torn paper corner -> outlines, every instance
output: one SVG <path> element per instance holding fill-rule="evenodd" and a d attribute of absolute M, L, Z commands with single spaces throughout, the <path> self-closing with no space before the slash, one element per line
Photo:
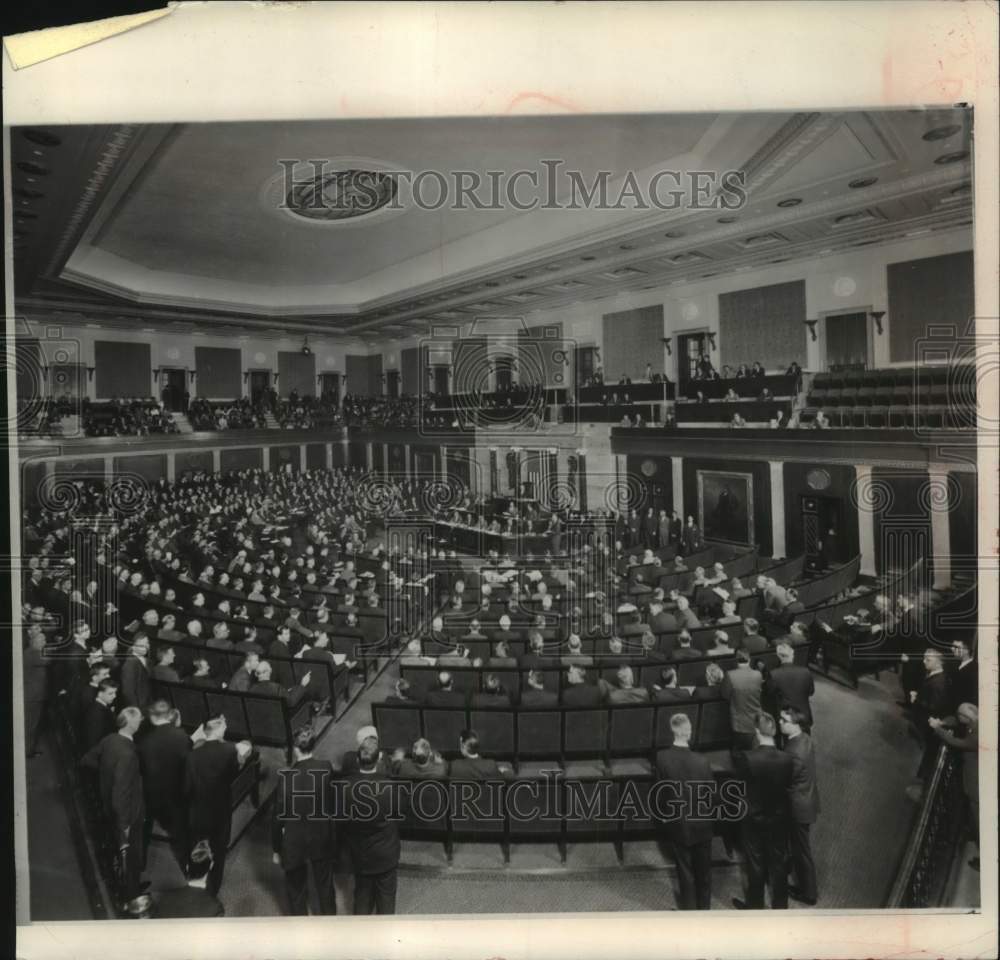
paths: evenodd
<path fill-rule="evenodd" d="M 112 37 L 160 19 L 173 12 L 172 7 L 73 25 L 69 25 L 28 32 L 3 38 L 3 43 L 14 69 L 21 69 Z"/>

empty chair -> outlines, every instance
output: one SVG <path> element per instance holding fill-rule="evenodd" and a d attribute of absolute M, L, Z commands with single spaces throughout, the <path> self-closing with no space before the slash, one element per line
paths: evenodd
<path fill-rule="evenodd" d="M 888 424 L 888 408 L 881 406 L 875 406 L 868 408 L 867 419 L 867 426 L 874 428 L 886 427 Z M 856 415 L 862 408 L 855 408 Z"/>
<path fill-rule="evenodd" d="M 481 754 L 488 757 L 509 759 L 513 757 L 515 752 L 514 713 L 509 709 L 470 710 L 470 720 L 471 728 L 476 731 L 479 737 Z"/>
<path fill-rule="evenodd" d="M 563 711 L 564 726 L 563 737 L 566 778 L 583 778 L 602 777 L 605 773 L 603 759 L 607 753 L 608 733 L 608 708 L 568 710 Z"/>
<path fill-rule="evenodd" d="M 519 710 L 516 714 L 518 772 L 519 776 L 539 776 L 546 771 L 559 768 L 562 738 L 562 710 Z"/>
<path fill-rule="evenodd" d="M 861 385 L 863 377 L 863 371 L 854 370 L 845 372 L 844 377 L 844 386 L 848 388 L 856 388 Z"/>
<path fill-rule="evenodd" d="M 421 737 L 420 706 L 414 705 L 372 704 L 372 715 L 373 723 L 379 733 L 379 739 L 382 747 L 391 751 L 397 748 L 409 749 L 414 742 Z"/>
<path fill-rule="evenodd" d="M 918 415 L 920 428 L 929 429 L 938 429 L 943 427 L 944 414 L 947 408 L 935 405 L 930 405 L 919 409 Z"/>
<path fill-rule="evenodd" d="M 610 709 L 609 750 L 610 761 L 609 771 L 612 776 L 621 777 L 649 776 L 653 773 L 648 757 L 652 750 L 654 739 L 653 731 L 655 707 L 651 705 L 616 706 Z"/>
<path fill-rule="evenodd" d="M 874 403 L 875 393 L 874 387 L 867 385 L 863 385 L 858 388 L 855 398 L 855 406 L 869 406 Z"/>
<path fill-rule="evenodd" d="M 816 388 L 815 385 L 808 395 L 808 402 L 810 406 L 821 405 L 826 401 L 828 395 L 828 390 L 825 388 Z"/>
<path fill-rule="evenodd" d="M 881 384 L 875 388 L 874 395 L 873 404 L 878 405 L 887 406 L 893 402 L 893 395 L 894 387 L 891 385 Z"/>
<path fill-rule="evenodd" d="M 841 396 L 844 388 L 837 386 L 839 387 L 831 387 L 827 392 L 825 406 L 835 406 L 839 405 Z"/>
<path fill-rule="evenodd" d="M 728 745 L 731 737 L 730 726 L 730 714 L 728 701 L 722 699 L 702 702 L 699 717 L 699 723 L 695 733 L 693 746 L 700 750 L 719 748 Z"/>
<path fill-rule="evenodd" d="M 858 386 L 845 386 L 840 393 L 839 406 L 853 406 L 858 390 Z"/>
<path fill-rule="evenodd" d="M 424 737 L 443 755 L 450 757 L 458 756 L 461 731 L 467 728 L 465 709 L 439 708 L 425 708 L 421 710 Z"/>
<path fill-rule="evenodd" d="M 828 407 L 823 408 L 824 415 L 829 422 L 831 427 L 836 428 L 842 426 L 842 417 L 840 409 L 836 407 Z"/>
<path fill-rule="evenodd" d="M 912 406 L 900 406 L 894 405 L 888 409 L 888 426 L 895 428 L 912 428 L 914 424 L 914 411 Z"/>
<path fill-rule="evenodd" d="M 892 399 L 892 404 L 899 404 L 908 405 L 912 403 L 913 389 L 910 383 L 899 383 L 893 388 Z"/>
<path fill-rule="evenodd" d="M 842 425 L 857 428 L 863 428 L 868 425 L 866 416 L 869 411 L 876 408 L 860 407 L 853 407 L 849 408 L 842 408 Z"/>
<path fill-rule="evenodd" d="M 818 409 L 814 406 L 810 405 L 803 409 L 799 417 L 799 422 L 808 424 L 813 422 L 815 420 Z"/>

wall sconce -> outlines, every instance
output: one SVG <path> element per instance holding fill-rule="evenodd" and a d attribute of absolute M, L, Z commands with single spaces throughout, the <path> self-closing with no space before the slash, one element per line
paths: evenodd
<path fill-rule="evenodd" d="M 317 375 L 317 382 L 318 384 L 322 382 L 323 374 L 321 373 Z"/>
<path fill-rule="evenodd" d="M 91 366 L 92 367 L 87 367 L 88 377 L 88 381 L 92 381 L 96 368 Z"/>
<path fill-rule="evenodd" d="M 157 367 L 157 368 L 152 369 L 152 375 L 154 380 L 158 378 L 161 372 L 161 368 Z"/>
<path fill-rule="evenodd" d="M 276 385 L 278 381 L 279 377 L 279 373 L 273 373 L 272 375 L 274 384 Z"/>
<path fill-rule="evenodd" d="M 716 335 L 714 332 L 708 332 L 707 335 L 710 347 L 713 352 L 717 350 Z"/>
<path fill-rule="evenodd" d="M 43 365 L 42 367 L 43 375 L 47 378 L 48 378 L 50 367 L 48 366 Z"/>
<path fill-rule="evenodd" d="M 882 321 L 887 311 L 881 310 L 883 311 L 872 311 L 870 314 L 871 319 L 874 321 L 877 335 L 883 335 L 883 328 Z"/>
<path fill-rule="evenodd" d="M 807 319 L 803 322 L 807 327 L 810 335 L 811 341 L 814 342 L 817 340 L 816 327 L 818 323 L 818 319 Z"/>
<path fill-rule="evenodd" d="M 248 382 L 250 374 L 249 370 L 243 372 L 243 381 L 245 385 Z"/>
<path fill-rule="evenodd" d="M 660 338 L 668 355 L 672 356 L 672 348 L 671 346 L 672 338 Z"/>
<path fill-rule="evenodd" d="M 602 363 L 601 351 L 599 347 L 593 347 L 595 360 L 598 364 Z"/>
<path fill-rule="evenodd" d="M 189 370 L 188 373 L 190 382 L 193 383 L 197 375 L 197 370 Z"/>

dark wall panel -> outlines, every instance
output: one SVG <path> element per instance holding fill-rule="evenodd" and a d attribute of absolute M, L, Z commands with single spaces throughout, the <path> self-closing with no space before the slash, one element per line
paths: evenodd
<path fill-rule="evenodd" d="M 20 473 L 20 499 L 22 504 L 26 506 L 35 506 L 38 502 L 40 488 L 46 474 L 45 466 L 43 462 L 29 460 L 22 463 Z"/>
<path fill-rule="evenodd" d="M 603 315 L 603 367 L 606 382 L 616 382 L 623 374 L 635 380 L 645 376 L 647 362 L 651 363 L 655 372 L 663 372 L 663 354 L 664 318 L 662 305 L 647 307 Z"/>
<path fill-rule="evenodd" d="M 261 469 L 263 461 L 261 448 L 224 449 L 220 453 L 220 465 L 222 473 L 238 470 L 253 469 Z"/>
<path fill-rule="evenodd" d="M 842 560 L 850 559 L 858 554 L 858 510 L 851 495 L 856 475 L 853 467 L 833 464 L 796 463 L 784 463 L 785 518 L 786 552 L 789 557 L 800 555 L 805 551 L 805 542 L 802 503 L 802 497 L 829 497 L 836 500 L 840 519 L 835 535 L 837 545 L 833 549 Z M 815 486 L 810 485 L 810 475 Z M 825 485 L 827 476 L 830 482 Z"/>
<path fill-rule="evenodd" d="M 206 472 L 210 474 L 213 470 L 213 457 L 211 451 L 177 452 L 175 460 L 175 476 L 178 480 L 186 473 Z"/>
<path fill-rule="evenodd" d="M 352 467 L 359 467 L 363 469 L 367 469 L 367 458 L 366 443 L 358 441 L 351 441 L 348 445 L 348 465 Z"/>
<path fill-rule="evenodd" d="M 343 467 L 347 465 L 346 449 L 342 442 L 334 442 L 332 445 L 332 465 L 334 468 Z"/>
<path fill-rule="evenodd" d="M 916 344 L 930 335 L 928 327 L 932 325 L 953 325 L 958 336 L 965 336 L 969 319 L 974 315 L 973 251 L 957 253 L 891 264 L 887 268 L 889 342 L 891 362 L 913 362 L 917 357 Z"/>
<path fill-rule="evenodd" d="M 144 455 L 114 457 L 114 472 L 116 476 L 120 474 L 132 474 L 141 477 L 151 486 L 161 479 L 166 479 L 167 473 L 167 454 L 150 454 Z"/>
<path fill-rule="evenodd" d="M 401 392 L 405 395 L 417 395 L 422 392 L 421 383 L 420 347 L 404 348 L 401 352 Z"/>
<path fill-rule="evenodd" d="M 406 469 L 405 446 L 399 443 L 390 443 L 388 446 L 388 469 L 392 474 L 400 475 L 404 474 Z"/>
<path fill-rule="evenodd" d="M 326 449 L 324 444 L 308 444 L 306 447 L 306 461 L 307 469 L 311 470 L 322 469 L 326 467 Z"/>
<path fill-rule="evenodd" d="M 768 370 L 785 369 L 793 360 L 806 366 L 806 304 L 805 281 L 801 280 L 720 294 L 718 299 L 719 315 L 719 354 L 717 366 L 728 365 L 735 367 L 741 363 L 749 364 L 759 360 Z"/>
<path fill-rule="evenodd" d="M 422 479 L 432 479 L 438 477 L 440 472 L 440 447 L 412 446 L 411 451 L 413 459 L 413 471 L 416 476 Z"/>
<path fill-rule="evenodd" d="M 370 396 L 371 392 L 369 383 L 368 364 L 368 357 L 361 355 L 352 355 L 348 354 L 345 358 L 345 370 L 347 378 L 347 393 L 360 396 Z"/>
<path fill-rule="evenodd" d="M 669 457 L 653 457 L 637 455 L 628 455 L 625 461 L 626 477 L 622 478 L 626 481 L 626 489 L 634 493 L 643 513 L 650 507 L 654 507 L 656 514 L 661 509 L 665 509 L 669 515 L 672 508 L 673 488 L 672 464 Z"/>
<path fill-rule="evenodd" d="M 239 398 L 242 394 L 241 352 L 239 348 L 227 348 L 195 346 L 196 384 L 197 397 L 229 400 Z"/>
<path fill-rule="evenodd" d="M 562 362 L 566 349 L 563 337 L 563 324 L 559 322 L 533 327 L 519 333 L 519 382 L 524 385 L 533 385 L 537 383 L 547 387 L 565 387 L 569 368 Z M 662 322 L 659 329 L 662 338 Z M 654 371 L 658 367 L 654 361 Z"/>
<path fill-rule="evenodd" d="M 772 548 L 770 477 L 768 462 L 752 462 L 685 458 L 683 475 L 685 514 L 693 516 L 698 523 L 698 496 L 697 471 L 704 470 L 751 474 L 753 483 L 753 519 L 754 541 L 762 555 L 771 555 Z"/>
<path fill-rule="evenodd" d="M 928 473 L 921 471 L 873 467 L 872 472 L 872 497 L 876 504 L 874 521 L 876 570 L 880 573 L 907 568 L 922 556 L 931 558 L 931 529 L 928 496 Z"/>
<path fill-rule="evenodd" d="M 950 501 L 949 522 L 951 551 L 954 558 L 976 558 L 978 551 L 978 514 L 977 503 L 978 497 L 977 474 L 954 473 L 950 475 L 955 485 L 950 487 Z M 973 563 L 965 562 L 962 568 L 971 567 Z"/>
<path fill-rule="evenodd" d="M 97 340 L 94 345 L 95 357 L 95 385 L 97 398 L 105 400 L 116 397 L 149 397 L 152 391 L 151 374 L 151 349 L 149 344 L 143 343 Z"/>
<path fill-rule="evenodd" d="M 489 365 L 487 357 L 487 338 L 457 338 L 452 345 L 452 366 L 453 370 L 452 393 L 458 394 L 490 391 Z"/>
<path fill-rule="evenodd" d="M 298 351 L 278 351 L 278 367 L 279 379 L 277 388 L 280 396 L 287 397 L 294 389 L 300 397 L 316 395 L 317 382 L 315 364 L 316 359 L 314 354 L 305 355 Z"/>
<path fill-rule="evenodd" d="M 285 470 L 287 466 L 291 465 L 292 472 L 298 472 L 300 468 L 300 448 L 297 446 L 271 446 L 269 452 L 269 467 L 272 472 L 276 472 L 280 470 Z"/>

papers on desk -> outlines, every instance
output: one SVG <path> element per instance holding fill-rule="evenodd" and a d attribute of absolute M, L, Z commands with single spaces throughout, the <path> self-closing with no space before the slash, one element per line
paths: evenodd
<path fill-rule="evenodd" d="M 339 666 L 343 664 L 346 660 L 346 655 L 342 653 L 338 653 L 334 652 L 332 655 L 335 665 Z"/>

